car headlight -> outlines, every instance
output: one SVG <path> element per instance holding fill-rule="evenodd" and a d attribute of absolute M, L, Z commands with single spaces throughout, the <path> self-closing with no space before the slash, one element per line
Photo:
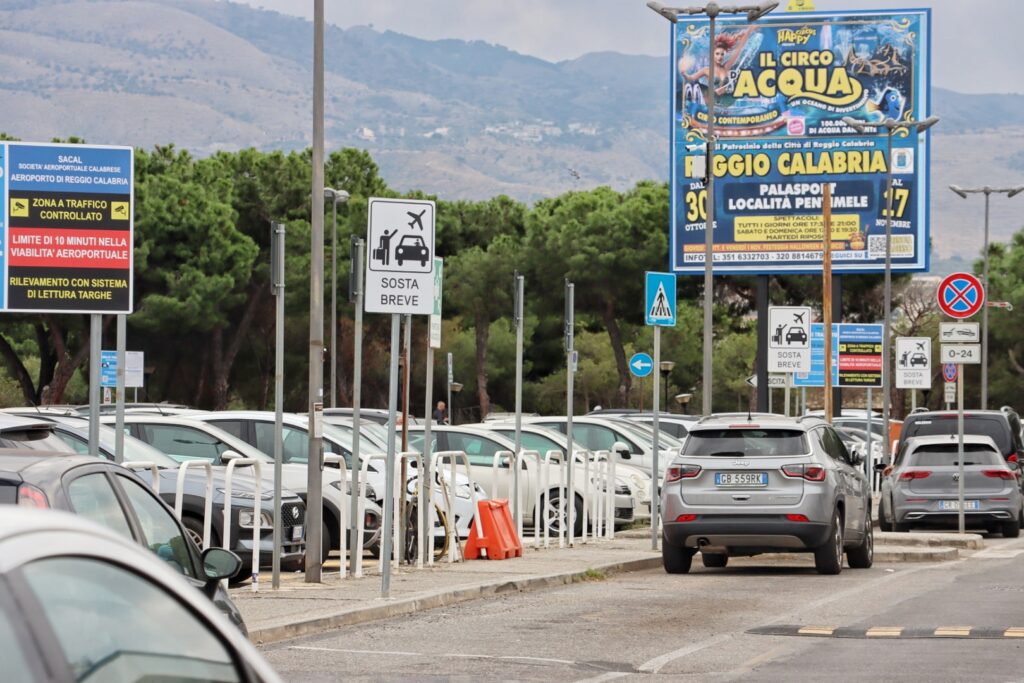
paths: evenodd
<path fill-rule="evenodd" d="M 243 508 L 238 511 L 239 527 L 250 529 L 254 527 L 254 520 L 255 518 L 253 509 Z M 267 512 L 260 512 L 260 523 L 262 528 L 273 528 L 273 517 Z"/>

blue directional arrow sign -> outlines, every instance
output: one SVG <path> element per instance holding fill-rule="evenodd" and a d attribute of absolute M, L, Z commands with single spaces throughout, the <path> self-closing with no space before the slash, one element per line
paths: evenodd
<path fill-rule="evenodd" d="M 645 283 L 645 321 L 648 326 L 676 326 L 676 276 L 672 273 L 646 272 Z"/>
<path fill-rule="evenodd" d="M 640 352 L 635 354 L 630 358 L 629 365 L 630 370 L 633 375 L 639 378 L 643 378 L 651 374 L 654 366 L 653 359 L 649 354 Z"/>

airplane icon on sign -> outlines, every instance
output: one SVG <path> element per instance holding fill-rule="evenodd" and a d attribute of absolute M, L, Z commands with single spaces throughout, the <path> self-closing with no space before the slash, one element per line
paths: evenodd
<path fill-rule="evenodd" d="M 407 215 L 413 219 L 407 224 L 411 228 L 417 228 L 423 231 L 424 229 L 422 222 L 423 217 L 427 209 L 425 209 L 418 213 L 407 211 Z"/>

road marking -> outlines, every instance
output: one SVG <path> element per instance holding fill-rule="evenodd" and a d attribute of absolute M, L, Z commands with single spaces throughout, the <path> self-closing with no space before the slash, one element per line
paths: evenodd
<path fill-rule="evenodd" d="M 903 627 L 871 627 L 865 633 L 865 637 L 900 637 L 903 632 Z"/>
<path fill-rule="evenodd" d="M 306 646 L 291 646 L 287 649 L 295 650 L 329 652 L 348 654 L 370 654 L 392 656 L 400 656 L 434 658 L 477 659 L 533 661 L 538 662 L 576 666 L 594 666 L 588 663 L 569 660 L 528 656 L 500 655 L 471 654 L 467 653 L 427 653 L 408 651 L 389 651 L 352 649 Z M 622 675 L 629 675 L 627 672 Z"/>
<path fill-rule="evenodd" d="M 803 626 L 798 631 L 798 635 L 814 635 L 829 636 L 833 634 L 837 627 L 807 626 Z"/>
<path fill-rule="evenodd" d="M 939 627 L 934 630 L 934 635 L 937 637 L 969 637 L 971 634 L 972 627 L 968 626 L 963 627 Z"/>
<path fill-rule="evenodd" d="M 1009 628 L 1004 631 L 1003 636 L 1009 638 L 1024 638 L 1024 628 Z"/>

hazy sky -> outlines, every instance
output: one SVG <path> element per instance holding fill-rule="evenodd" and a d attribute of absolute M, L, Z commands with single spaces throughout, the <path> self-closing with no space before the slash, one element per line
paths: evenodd
<path fill-rule="evenodd" d="M 573 58 L 588 52 L 608 50 L 638 54 L 668 54 L 668 23 L 646 7 L 644 0 L 325 0 L 327 22 L 341 26 L 371 25 L 378 30 L 390 30 L 426 39 L 455 38 L 467 40 L 482 40 L 553 61 Z M 1019 30 L 1024 23 L 1024 0 L 889 0 L 814 0 L 818 10 L 933 7 L 933 84 L 962 92 L 1024 92 L 1024 41 Z M 251 5 L 311 18 L 313 0 L 235 0 Z M 693 0 L 675 3 L 663 0 L 663 4 L 684 6 L 703 3 Z M 726 0 L 720 4 L 751 4 L 751 0 Z M 778 12 L 784 9 L 788 0 L 782 0 Z"/>

